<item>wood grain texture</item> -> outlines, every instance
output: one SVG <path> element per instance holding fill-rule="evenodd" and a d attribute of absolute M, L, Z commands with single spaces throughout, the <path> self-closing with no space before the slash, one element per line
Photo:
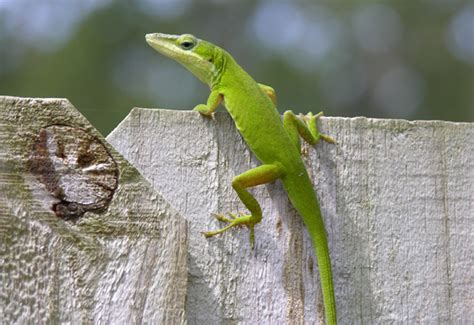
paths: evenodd
<path fill-rule="evenodd" d="M 187 232 L 185 221 L 121 155 L 117 153 L 74 107 L 65 99 L 39 99 L 0 97 L 0 324 L 122 324 L 161 323 L 180 324 L 185 322 Z"/>
<path fill-rule="evenodd" d="M 332 259 L 339 321 L 343 324 L 425 324 L 468 323 L 474 319 L 474 273 L 473 268 L 474 246 L 474 124 L 431 121 L 384 120 L 361 118 L 326 118 L 320 120 L 320 130 L 338 140 L 337 146 L 322 143 L 313 148 L 307 147 L 308 155 L 305 160 L 321 203 L 327 229 Z M 250 250 L 247 229 L 236 229 L 209 240 L 204 239 L 200 231 L 219 228 L 223 225 L 210 216 L 213 212 L 245 211 L 231 187 L 232 177 L 259 164 L 238 134 L 228 114 L 218 112 L 211 121 L 193 112 L 143 109 L 136 108 L 107 138 L 189 222 L 188 293 L 186 309 L 191 324 L 313 324 L 322 322 L 323 310 L 316 265 L 311 244 L 302 222 L 290 205 L 280 183 L 257 187 L 253 191 L 262 205 L 264 215 L 262 223 L 256 227 L 255 250 Z"/>

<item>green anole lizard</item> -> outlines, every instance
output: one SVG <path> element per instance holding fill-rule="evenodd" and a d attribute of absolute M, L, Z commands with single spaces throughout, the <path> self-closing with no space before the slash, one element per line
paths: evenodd
<path fill-rule="evenodd" d="M 150 46 L 162 54 L 177 61 L 210 87 L 211 91 L 206 104 L 198 104 L 194 110 L 210 118 L 220 103 L 224 104 L 248 146 L 262 164 L 235 177 L 232 182 L 233 188 L 251 214 L 236 216 L 232 214 L 228 217 L 217 215 L 218 220 L 228 222 L 227 226 L 221 229 L 203 233 L 207 237 L 215 236 L 235 226 L 246 225 L 249 229 L 252 248 L 254 241 L 254 226 L 262 220 L 262 212 L 259 204 L 247 188 L 281 179 L 290 201 L 302 217 L 310 235 L 315 249 L 320 275 L 327 324 L 336 324 L 336 308 L 330 258 L 326 234 L 319 204 L 311 182 L 301 157 L 300 136 L 313 146 L 321 139 L 331 143 L 336 142 L 331 138 L 318 132 L 316 121 L 321 113 L 316 115 L 310 113 L 301 120 L 291 111 L 286 111 L 282 120 L 276 108 L 276 96 L 273 88 L 258 83 L 241 68 L 229 53 L 214 44 L 199 39 L 190 34 L 174 35 L 155 33 L 146 35 L 146 40 Z"/>

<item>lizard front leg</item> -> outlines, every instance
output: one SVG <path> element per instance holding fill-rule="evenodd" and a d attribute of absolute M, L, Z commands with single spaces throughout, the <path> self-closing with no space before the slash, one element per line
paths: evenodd
<path fill-rule="evenodd" d="M 232 182 L 232 186 L 237 193 L 240 199 L 249 211 L 250 215 L 242 215 L 235 218 L 231 213 L 232 219 L 225 218 L 223 215 L 216 215 L 216 218 L 221 221 L 228 222 L 227 226 L 219 230 L 204 232 L 205 237 L 210 237 L 222 233 L 235 226 L 244 225 L 248 227 L 250 231 L 250 241 L 252 248 L 254 245 L 254 226 L 262 220 L 262 213 L 260 205 L 247 188 L 275 181 L 277 179 L 282 177 L 284 173 L 282 166 L 274 164 L 265 164 L 245 172 L 235 177 Z"/>
<path fill-rule="evenodd" d="M 198 112 L 203 115 L 209 117 L 211 117 L 213 112 L 217 109 L 218 105 L 222 102 L 223 98 L 223 96 L 220 92 L 216 90 L 212 90 L 208 98 L 207 103 L 208 104 L 199 104 L 195 106 L 193 110 Z"/>
<path fill-rule="evenodd" d="M 274 88 L 264 84 L 258 83 L 258 84 L 260 88 L 272 101 L 275 106 L 277 105 L 277 100 L 276 93 L 274 89 Z"/>

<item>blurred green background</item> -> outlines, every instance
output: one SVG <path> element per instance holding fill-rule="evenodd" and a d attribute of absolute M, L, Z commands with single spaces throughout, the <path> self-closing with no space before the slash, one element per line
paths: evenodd
<path fill-rule="evenodd" d="M 133 1 L 89 0 L 0 0 L 0 94 L 35 97 L 66 97 L 106 136 L 134 106 L 189 109 L 206 100 L 209 90 L 179 65 L 153 51 L 144 41 L 144 35 L 153 31 L 176 34 L 190 33 L 215 43 L 228 50 L 245 69 L 258 81 L 272 86 L 277 90 L 280 112 L 290 108 L 297 112 L 325 110 L 326 115 L 418 119 L 436 119 L 456 121 L 474 121 L 474 4 L 470 1 L 447 0 L 401 1 L 257 1 L 137 0 Z"/>

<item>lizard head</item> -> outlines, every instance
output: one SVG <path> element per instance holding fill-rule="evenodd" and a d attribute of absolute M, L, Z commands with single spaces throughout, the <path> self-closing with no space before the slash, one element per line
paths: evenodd
<path fill-rule="evenodd" d="M 149 45 L 160 53 L 178 62 L 193 73 L 198 79 L 211 86 L 218 73 L 218 64 L 217 59 L 219 56 L 217 51 L 218 47 L 208 42 L 201 40 L 190 34 L 177 35 L 173 35 L 158 33 L 146 34 L 146 40 Z"/>

